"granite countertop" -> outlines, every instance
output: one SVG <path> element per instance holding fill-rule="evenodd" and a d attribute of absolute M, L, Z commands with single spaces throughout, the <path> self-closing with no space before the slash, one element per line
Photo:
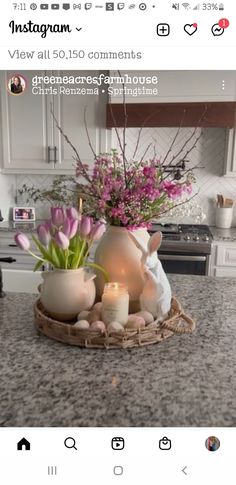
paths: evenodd
<path fill-rule="evenodd" d="M 20 222 L 8 221 L 4 221 L 0 223 L 0 232 L 15 232 L 16 230 L 26 232 L 34 232 L 36 229 L 37 225 L 45 221 L 38 220 L 37 221 L 33 221 L 29 222 L 25 221 Z"/>
<path fill-rule="evenodd" d="M 233 227 L 228 229 L 224 229 L 218 228 L 214 226 L 215 227 L 210 227 L 211 232 L 213 236 L 213 240 L 215 241 L 222 242 L 236 242 L 236 227 Z"/>
<path fill-rule="evenodd" d="M 236 279 L 199 276 L 171 275 L 169 279 L 174 293 L 197 323 L 196 331 L 192 335 L 174 336 L 158 344 L 130 350 L 92 350 L 64 345 L 48 339 L 44 336 L 37 333 L 34 327 L 32 306 L 35 300 L 35 295 L 19 294 L 8 294 L 0 303 L 0 426 L 79 426 L 148 426 L 199 426 L 203 427 L 220 426 L 236 426 L 236 369 L 236 305 L 235 301 Z"/>

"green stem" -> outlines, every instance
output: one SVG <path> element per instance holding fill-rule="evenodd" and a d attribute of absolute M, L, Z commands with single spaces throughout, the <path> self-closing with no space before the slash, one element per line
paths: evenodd
<path fill-rule="evenodd" d="M 78 269 L 80 266 L 81 259 L 83 258 L 83 254 L 87 243 L 85 239 L 82 243 L 82 244 L 79 256 L 77 262 L 75 266 L 75 269 Z"/>
<path fill-rule="evenodd" d="M 43 259 L 39 257 L 31 251 L 29 250 L 26 251 L 35 258 L 43 262 L 49 262 L 45 259 Z"/>

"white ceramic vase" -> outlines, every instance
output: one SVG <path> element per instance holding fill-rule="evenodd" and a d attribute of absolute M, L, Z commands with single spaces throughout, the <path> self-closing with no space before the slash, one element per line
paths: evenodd
<path fill-rule="evenodd" d="M 84 270 L 84 268 L 80 268 L 76 270 L 53 269 L 55 270 L 47 272 L 42 272 L 43 283 L 40 287 L 40 294 L 41 301 L 44 307 L 51 316 L 61 321 L 66 321 L 73 320 L 79 312 L 90 309 L 94 303 L 96 292 L 94 281 L 95 275 L 89 273 Z"/>
<path fill-rule="evenodd" d="M 140 306 L 139 297 L 143 290 L 144 284 L 143 273 L 141 264 L 142 252 L 140 248 L 135 243 L 136 238 L 146 248 L 150 236 L 146 229 L 138 229 L 132 232 L 122 227 L 109 226 L 106 232 L 103 236 L 98 245 L 95 254 L 95 262 L 103 267 L 108 273 L 110 281 L 122 283 L 128 287 L 130 301 L 129 312 L 140 311 Z M 101 300 L 105 282 L 101 272 L 97 272 L 96 282 L 97 296 L 97 300 Z"/>

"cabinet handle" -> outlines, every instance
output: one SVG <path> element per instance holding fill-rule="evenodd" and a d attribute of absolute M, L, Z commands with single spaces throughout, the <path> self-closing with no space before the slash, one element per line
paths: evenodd
<path fill-rule="evenodd" d="M 57 161 L 57 148 L 58 147 L 54 146 L 54 162 L 56 165 Z"/>
<path fill-rule="evenodd" d="M 47 162 L 50 163 L 51 162 L 50 155 L 51 149 L 49 145 L 48 147 L 48 157 Z"/>

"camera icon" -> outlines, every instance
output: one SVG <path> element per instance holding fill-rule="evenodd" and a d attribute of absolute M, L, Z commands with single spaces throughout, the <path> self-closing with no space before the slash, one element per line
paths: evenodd
<path fill-rule="evenodd" d="M 125 443 L 125 442 L 124 438 L 120 437 L 114 437 L 113 439 L 112 437 L 111 445 L 113 450 L 120 450 L 124 449 Z"/>
<path fill-rule="evenodd" d="M 162 450 L 170 450 L 171 448 L 171 440 L 166 437 L 163 437 L 163 438 L 159 440 L 159 449 Z"/>

